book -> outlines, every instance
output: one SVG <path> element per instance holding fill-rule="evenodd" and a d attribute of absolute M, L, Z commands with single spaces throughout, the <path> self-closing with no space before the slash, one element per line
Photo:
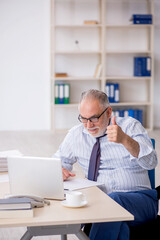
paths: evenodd
<path fill-rule="evenodd" d="M 122 117 L 124 116 L 124 110 L 119 110 L 119 116 Z"/>
<path fill-rule="evenodd" d="M 115 103 L 119 103 L 119 85 L 120 84 L 116 83 L 114 85 L 114 101 Z"/>
<path fill-rule="evenodd" d="M 141 58 L 139 57 L 134 57 L 134 76 L 142 76 L 142 65 L 141 67 L 142 63 Z"/>
<path fill-rule="evenodd" d="M 109 102 L 114 103 L 114 84 L 113 83 L 109 83 L 109 89 L 110 87 L 109 92 Z"/>
<path fill-rule="evenodd" d="M 108 98 L 109 101 L 109 96 L 110 88 L 109 83 L 106 83 L 105 88 L 105 93 L 107 94 Z"/>
<path fill-rule="evenodd" d="M 69 104 L 70 88 L 70 85 L 68 84 L 64 84 L 64 104 Z"/>
<path fill-rule="evenodd" d="M 109 102 L 112 103 L 119 103 L 119 84 L 117 83 L 106 83 L 106 85 L 105 90 L 108 97 Z"/>
<path fill-rule="evenodd" d="M 55 104 L 58 104 L 59 102 L 59 88 L 58 90 L 59 86 L 58 84 L 55 84 Z"/>
<path fill-rule="evenodd" d="M 129 110 L 124 110 L 124 117 L 128 117 L 129 116 L 128 111 Z M 122 117 L 123 117 L 123 116 L 122 115 Z"/>
<path fill-rule="evenodd" d="M 58 92 L 59 100 L 59 104 L 64 104 L 64 88 L 63 84 L 59 84 L 58 88 L 59 87 L 58 89 L 59 93 Z"/>
<path fill-rule="evenodd" d="M 84 24 L 98 24 L 98 21 L 94 20 L 86 20 L 85 19 Z"/>
<path fill-rule="evenodd" d="M 151 20 L 143 19 L 133 19 L 133 24 L 152 24 L 152 20 L 150 19 Z"/>
<path fill-rule="evenodd" d="M 132 20 L 133 24 L 152 24 L 152 15 L 150 14 L 133 14 L 130 20 L 131 22 Z"/>
<path fill-rule="evenodd" d="M 142 20 L 140 19 L 148 20 L 152 19 L 152 14 L 133 14 L 131 19 L 139 19 Z"/>
<path fill-rule="evenodd" d="M 1 210 L 0 213 L 0 219 L 5 218 L 32 218 L 34 216 L 33 211 L 33 210 L 31 207 L 30 209 L 26 209 L 10 210 Z"/>
<path fill-rule="evenodd" d="M 134 110 L 133 109 L 129 109 L 128 112 L 128 116 L 135 118 L 134 117 Z"/>
<path fill-rule="evenodd" d="M 70 98 L 70 84 L 58 83 L 56 84 L 55 85 L 55 104 L 69 104 Z"/>
<path fill-rule="evenodd" d="M 146 57 L 145 60 L 145 72 L 146 76 L 151 76 L 151 57 Z"/>
<path fill-rule="evenodd" d="M 31 202 L 32 201 L 28 198 L 15 198 L 17 197 L 14 198 L 0 199 L 0 211 L 3 210 L 11 210 L 26 209 L 30 209 L 32 207 Z"/>
<path fill-rule="evenodd" d="M 134 76 L 151 76 L 151 57 L 134 57 Z"/>
<path fill-rule="evenodd" d="M 97 64 L 94 76 L 96 78 L 100 77 L 101 72 L 102 68 L 102 65 L 101 64 Z"/>
<path fill-rule="evenodd" d="M 55 73 L 55 77 L 68 77 L 68 74 L 66 73 Z"/>
<path fill-rule="evenodd" d="M 146 19 L 152 19 L 152 14 L 133 14 L 133 16 L 132 14 L 133 18 Z"/>
<path fill-rule="evenodd" d="M 121 109 L 119 110 L 113 110 L 112 113 L 113 116 L 122 117 L 132 117 L 136 119 L 142 124 L 143 124 L 143 110 L 141 109 Z"/>

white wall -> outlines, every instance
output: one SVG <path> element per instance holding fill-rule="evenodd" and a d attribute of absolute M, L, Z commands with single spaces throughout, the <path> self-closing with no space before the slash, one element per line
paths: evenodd
<path fill-rule="evenodd" d="M 49 53 L 50 49 L 50 34 L 50 17 L 49 0 L 0 0 L 0 130 L 28 130 L 49 129 L 50 125 L 50 76 L 50 57 Z"/>
<path fill-rule="evenodd" d="M 50 32 L 50 19 L 49 0 L 0 0 L 0 130 L 44 130 L 50 128 L 50 52 Z M 160 46 L 159 42 L 160 36 L 160 0 L 155 0 L 155 25 L 155 67 L 154 110 L 154 123 L 155 127 L 160 127 Z"/>

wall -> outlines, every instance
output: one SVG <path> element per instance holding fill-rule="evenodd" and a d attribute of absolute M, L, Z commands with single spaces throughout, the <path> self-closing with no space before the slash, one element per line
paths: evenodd
<path fill-rule="evenodd" d="M 0 0 L 0 130 L 44 130 L 50 128 L 50 52 L 50 32 L 50 8 L 49 10 L 50 0 Z M 160 93 L 160 47 L 159 43 L 160 35 L 160 17 L 159 13 L 160 9 L 160 0 L 155 0 L 155 66 L 154 111 L 154 123 L 155 127 L 160 127 Z"/>
<path fill-rule="evenodd" d="M 28 130 L 49 129 L 50 125 L 50 79 L 49 81 L 50 73 L 50 57 L 49 53 L 50 49 L 50 27 L 50 17 L 49 0 L 0 0 L 0 130 Z"/>
<path fill-rule="evenodd" d="M 155 43 L 154 47 L 155 51 L 155 78 L 154 95 L 154 125 L 156 128 L 160 128 L 160 43 L 159 45 L 160 39 L 160 13 L 159 15 L 160 9 L 160 2 L 159 0 L 155 0 Z"/>

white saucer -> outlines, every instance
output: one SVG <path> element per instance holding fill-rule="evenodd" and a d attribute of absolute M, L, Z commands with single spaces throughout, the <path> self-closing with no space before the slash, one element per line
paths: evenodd
<path fill-rule="evenodd" d="M 75 208 L 83 207 L 83 206 L 87 205 L 88 202 L 85 200 L 80 203 L 82 204 L 76 205 L 68 204 L 66 200 L 65 200 L 61 202 L 62 205 L 66 207 Z"/>

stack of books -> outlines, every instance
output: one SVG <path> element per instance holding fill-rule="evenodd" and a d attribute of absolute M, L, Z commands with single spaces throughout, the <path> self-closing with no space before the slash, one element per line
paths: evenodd
<path fill-rule="evenodd" d="M 114 116 L 121 117 L 127 117 L 129 116 L 134 118 L 141 122 L 142 125 L 143 123 L 143 110 L 141 109 L 127 109 L 129 110 L 125 109 L 120 109 L 122 110 L 113 110 L 112 113 Z"/>
<path fill-rule="evenodd" d="M 147 76 L 151 76 L 151 57 L 134 57 L 134 76 L 141 76 L 139 77 Z"/>
<path fill-rule="evenodd" d="M 117 83 L 106 83 L 105 90 L 106 93 L 108 97 L 110 103 L 119 103 L 119 84 Z"/>
<path fill-rule="evenodd" d="M 59 77 L 60 78 L 64 77 L 68 77 L 68 74 L 66 73 L 55 73 L 55 77 Z"/>
<path fill-rule="evenodd" d="M 130 20 L 131 20 L 133 24 L 152 24 L 152 15 L 150 14 L 133 14 Z"/>
<path fill-rule="evenodd" d="M 70 84 L 58 83 L 59 84 L 55 84 L 55 104 L 69 104 L 70 100 Z"/>
<path fill-rule="evenodd" d="M 92 25 L 97 24 L 98 24 L 98 21 L 94 20 L 86 20 L 85 19 L 84 24 L 90 24 L 88 25 L 92 24 L 90 25 L 94 24 Z"/>
<path fill-rule="evenodd" d="M 10 150 L 8 151 L 4 151 L 0 152 L 0 172 L 7 172 L 8 170 L 7 157 L 15 155 L 18 156 L 22 156 L 22 152 L 21 154 L 18 150 Z"/>
<path fill-rule="evenodd" d="M 0 199 L 0 219 L 3 218 L 20 218 L 33 217 L 33 211 L 31 201 L 29 198 L 10 198 L 8 199 Z"/>
<path fill-rule="evenodd" d="M 0 157 L 0 172 L 7 172 L 8 171 L 7 158 L 4 157 Z"/>

